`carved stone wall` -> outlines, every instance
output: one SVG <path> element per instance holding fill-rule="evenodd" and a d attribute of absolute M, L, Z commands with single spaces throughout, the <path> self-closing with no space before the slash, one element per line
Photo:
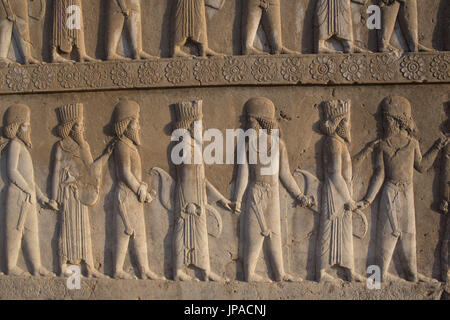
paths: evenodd
<path fill-rule="evenodd" d="M 330 274 L 340 281 L 318 281 L 317 254 L 320 232 L 321 196 L 314 200 L 319 204 L 312 207 L 292 205 L 297 200 L 280 184 L 280 215 L 282 256 L 286 273 L 293 276 L 293 282 L 277 282 L 266 245 L 257 260 L 256 273 L 265 279 L 276 280 L 272 283 L 248 283 L 243 265 L 245 207 L 239 215 L 230 213 L 222 205 L 213 205 L 222 219 L 221 237 L 208 236 L 210 269 L 228 282 L 174 281 L 173 231 L 176 213 L 164 208 L 152 168 L 161 168 L 177 180 L 177 169 L 171 162 L 171 137 L 175 115 L 173 107 L 183 101 L 203 101 L 201 111 L 206 128 L 216 128 L 225 134 L 226 130 L 240 128 L 245 121 L 244 106 L 251 97 L 266 97 L 275 104 L 275 118 L 286 146 L 291 174 L 300 168 L 325 181 L 328 173 L 323 162 L 323 145 L 326 138 L 322 129 L 321 105 L 325 101 L 336 100 L 351 101 L 350 117 L 352 140 L 348 147 L 351 156 L 358 154 L 369 143 L 383 138 L 382 100 L 390 96 L 402 96 L 409 100 L 417 130 L 415 136 L 424 154 L 447 129 L 450 83 L 450 44 L 448 17 L 449 6 L 446 0 L 418 1 L 419 42 L 434 52 L 409 52 L 397 24 L 391 43 L 399 52 L 377 52 L 377 31 L 368 31 L 366 7 L 352 2 L 354 43 L 371 51 L 362 53 L 315 53 L 315 0 L 296 0 L 280 1 L 283 45 L 299 54 L 242 55 L 243 0 L 226 0 L 220 9 L 205 8 L 209 48 L 225 55 L 209 57 L 172 57 L 173 12 L 175 1 L 141 0 L 143 51 L 162 58 L 143 60 L 106 61 L 107 5 L 110 0 L 82 1 L 86 53 L 99 61 L 52 63 L 53 23 L 53 1 L 46 0 L 42 20 L 30 18 L 31 55 L 46 64 L 24 64 L 14 40 L 8 58 L 21 63 L 0 62 L 0 114 L 5 115 L 8 107 L 18 104 L 29 105 L 32 143 L 31 154 L 35 183 L 49 199 L 53 201 L 53 175 L 57 143 L 62 139 L 56 126 L 67 124 L 55 110 L 60 107 L 78 103 L 83 104 L 85 135 L 94 160 L 106 153 L 112 153 L 104 167 L 98 187 L 98 199 L 88 210 L 93 263 L 92 268 L 107 277 L 91 279 L 82 278 L 82 290 L 68 290 L 61 276 L 60 245 L 63 201 L 57 201 L 58 211 L 47 201 L 43 207 L 37 206 L 38 232 L 42 265 L 57 276 L 30 276 L 34 269 L 25 249 L 20 251 L 17 265 L 28 273 L 24 275 L 12 275 L 7 265 L 9 250 L 7 246 L 7 208 L 10 198 L 10 140 L 2 152 L 0 188 L 0 293 L 0 298 L 90 298 L 255 299 L 376 299 L 389 297 L 396 299 L 440 299 L 449 288 L 443 279 L 442 247 L 448 239 L 448 215 L 441 214 L 443 163 L 447 150 L 443 139 L 430 170 L 415 171 L 413 179 L 415 212 L 417 269 L 424 278 L 419 283 L 395 280 L 384 283 L 381 290 L 368 290 L 365 282 L 347 282 L 340 269 L 331 268 Z M 116 144 L 111 145 L 110 123 L 118 123 L 115 107 L 123 98 L 135 101 L 140 107 L 141 144 L 136 151 L 142 162 L 142 181 L 150 186 L 142 194 L 156 199 L 143 204 L 149 271 L 170 280 L 137 280 L 142 271 L 130 244 L 123 269 L 137 279 L 115 279 L 116 231 L 116 187 L 121 182 L 116 170 L 123 165 Z M 380 194 L 364 212 L 369 230 L 363 239 L 353 238 L 354 273 L 366 276 L 368 266 L 377 264 L 377 242 L 380 211 Z M 206 177 L 227 200 L 236 201 L 237 165 L 205 165 Z M 364 200 L 377 166 L 378 145 L 370 150 L 359 166 L 353 163 L 353 201 Z M 396 252 L 388 272 L 403 279 L 408 277 Z M 255 48 L 269 53 L 271 48 L 263 31 L 260 27 L 255 42 Z M 118 45 L 118 53 L 127 56 L 133 55 L 124 35 Z M 217 221 L 208 218 L 206 223 L 209 233 L 218 234 Z M 183 52 L 198 55 L 197 47 L 189 43 Z M 30 6 L 31 16 L 39 15 L 39 5 L 33 2 Z M 188 276 L 202 278 L 198 270 L 186 269 Z M 15 212 L 24 211 L 19 201 Z M 4 130 L 10 124 L 4 115 Z M 79 122 L 79 115 L 70 119 Z M 300 186 L 308 196 L 308 190 Z"/>

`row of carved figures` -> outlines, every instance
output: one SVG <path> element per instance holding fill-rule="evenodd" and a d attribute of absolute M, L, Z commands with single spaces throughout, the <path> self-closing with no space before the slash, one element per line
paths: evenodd
<path fill-rule="evenodd" d="M 144 52 L 142 43 L 141 10 L 141 0 L 112 0 L 107 2 L 107 27 L 105 37 L 106 60 L 152 59 L 156 57 Z M 369 0 L 318 0 L 316 7 L 316 21 L 314 25 L 317 35 L 317 47 L 319 53 L 346 52 L 368 52 L 369 50 L 357 45 L 354 40 L 351 1 L 366 6 Z M 220 55 L 208 46 L 206 6 L 219 11 L 226 0 L 175 0 L 172 17 L 173 26 L 172 45 L 172 56 L 184 57 L 191 56 L 181 49 L 190 41 L 197 46 L 199 56 L 211 56 Z M 300 54 L 285 47 L 282 40 L 282 19 L 280 10 L 281 0 L 245 0 L 243 9 L 242 36 L 242 55 L 270 54 L 255 48 L 254 44 L 259 26 L 263 26 L 272 54 Z M 74 49 L 77 49 L 79 61 L 98 61 L 87 54 L 85 46 L 82 10 L 82 0 L 53 0 L 53 38 L 51 52 L 51 62 L 65 63 L 70 61 L 69 57 Z M 417 0 L 379 0 L 382 16 L 378 42 L 379 52 L 401 51 L 390 44 L 396 20 L 400 25 L 410 52 L 432 51 L 419 43 Z M 0 40 L 0 59 L 6 62 L 11 62 L 8 57 L 13 35 L 17 36 L 17 43 L 26 63 L 41 63 L 31 55 L 28 0 L 1 0 L 0 11 Z M 116 53 L 124 29 L 128 35 L 129 58 Z M 334 40 L 341 44 L 343 50 L 337 50 L 327 43 Z M 42 17 L 46 1 L 41 0 Z M 289 1 L 284 5 L 292 5 Z M 13 33 L 14 27 L 18 32 Z"/>
<path fill-rule="evenodd" d="M 308 172 L 302 171 L 303 183 L 291 173 L 288 160 L 287 145 L 280 137 L 275 169 L 262 174 L 267 165 L 259 159 L 251 159 L 251 150 L 262 152 L 261 146 L 247 141 L 245 148 L 239 149 L 233 200 L 228 200 L 210 182 L 205 175 L 205 161 L 197 161 L 192 164 L 173 164 L 176 169 L 174 178 L 158 167 L 152 170 L 159 184 L 153 191 L 143 180 L 139 147 L 141 143 L 139 118 L 140 106 L 134 101 L 123 99 L 115 106 L 109 127 L 113 138 L 101 156 L 94 161 L 84 134 L 83 105 L 79 103 L 62 106 L 56 109 L 58 121 L 56 132 L 60 139 L 55 146 L 55 157 L 52 166 L 52 186 L 50 199 L 35 184 L 31 154 L 30 107 L 20 104 L 10 106 L 4 116 L 3 140 L 1 145 L 6 163 L 6 216 L 5 220 L 6 274 L 19 276 L 27 273 L 16 265 L 22 242 L 28 250 L 31 274 L 44 276 L 52 274 L 41 265 L 36 203 L 60 212 L 62 218 L 59 233 L 59 258 L 61 276 L 66 274 L 68 265 L 84 265 L 88 275 L 101 278 L 105 277 L 95 266 L 92 250 L 89 217 L 89 210 L 98 200 L 102 183 L 102 169 L 111 157 L 114 169 L 113 215 L 114 235 L 113 279 L 130 279 L 134 277 L 122 269 L 129 246 L 134 248 L 139 278 L 164 279 L 149 269 L 144 212 L 144 204 L 157 199 L 166 210 L 173 213 L 172 262 L 173 279 L 183 281 L 192 280 L 186 268 L 198 269 L 204 280 L 219 281 L 227 280 L 211 270 L 209 252 L 207 214 L 213 214 L 220 220 L 216 205 L 241 216 L 243 228 L 242 259 L 245 281 L 271 281 L 255 272 L 257 262 L 265 243 L 268 253 L 274 281 L 302 281 L 284 271 L 283 261 L 279 190 L 283 186 L 294 200 L 296 206 L 312 208 L 317 207 L 320 223 L 316 247 L 317 281 L 340 281 L 328 271 L 336 267 L 345 269 L 347 281 L 363 281 L 364 277 L 354 271 L 353 235 L 358 235 L 353 224 L 354 215 L 367 224 L 363 211 L 379 198 L 376 243 L 377 264 L 381 269 L 383 280 L 401 280 L 388 272 L 394 252 L 398 250 L 403 266 L 405 279 L 412 282 L 433 281 L 417 271 L 415 216 L 413 182 L 414 168 L 422 172 L 431 166 L 441 151 L 442 155 L 442 212 L 448 214 L 450 161 L 450 148 L 445 137 L 439 138 L 423 158 L 418 141 L 414 137 L 415 127 L 409 100 L 399 96 L 388 96 L 381 102 L 383 138 L 367 145 L 363 150 L 353 157 L 349 154 L 351 101 L 327 100 L 320 105 L 324 178 L 320 181 Z M 244 107 L 245 128 L 275 136 L 277 126 L 274 103 L 266 97 L 248 99 Z M 196 153 L 195 124 L 203 117 L 201 100 L 175 104 L 173 128 L 190 132 L 182 138 Z M 358 166 L 370 153 L 375 156 L 375 173 L 366 195 L 362 201 L 355 201 L 352 188 L 352 166 Z M 450 218 L 447 218 L 446 235 L 442 242 L 442 264 L 443 279 L 449 279 L 449 262 Z"/>

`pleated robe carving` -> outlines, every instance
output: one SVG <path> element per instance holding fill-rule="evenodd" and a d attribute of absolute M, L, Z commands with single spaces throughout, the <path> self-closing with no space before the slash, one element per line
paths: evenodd
<path fill-rule="evenodd" d="M 353 27 L 351 5 L 351 0 L 318 0 L 317 5 L 317 24 L 319 40 L 327 40 L 335 36 L 341 39 L 353 41 Z"/>

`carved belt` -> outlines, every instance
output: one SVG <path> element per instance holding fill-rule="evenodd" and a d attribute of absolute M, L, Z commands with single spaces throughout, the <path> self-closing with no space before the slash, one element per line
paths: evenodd
<path fill-rule="evenodd" d="M 403 190 L 407 189 L 412 183 L 413 182 L 406 182 L 390 180 L 388 180 L 387 179 L 386 184 L 389 184 Z"/>
<path fill-rule="evenodd" d="M 260 2 L 259 7 L 265 10 L 268 10 L 270 5 L 269 0 L 260 0 Z"/>

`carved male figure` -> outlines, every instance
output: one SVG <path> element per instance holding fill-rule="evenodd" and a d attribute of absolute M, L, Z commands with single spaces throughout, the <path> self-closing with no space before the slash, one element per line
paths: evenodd
<path fill-rule="evenodd" d="M 298 186 L 290 171 L 287 150 L 284 141 L 273 136 L 278 126 L 275 117 L 275 107 L 272 101 L 265 97 L 253 98 L 246 102 L 244 109 L 248 128 L 255 130 L 257 137 L 261 130 L 266 130 L 267 134 L 266 138 L 270 138 L 270 148 L 274 161 L 272 170 L 265 172 L 266 165 L 263 165 L 260 159 L 251 163 L 250 158 L 250 152 L 268 152 L 257 147 L 256 143 L 246 142 L 246 150 L 244 155 L 238 155 L 242 162 L 238 167 L 238 173 L 236 183 L 236 190 L 234 207 L 237 212 L 243 211 L 245 215 L 243 218 L 244 226 L 244 280 L 248 282 L 259 282 L 264 281 L 263 277 L 255 273 L 258 258 L 264 243 L 266 243 L 274 276 L 276 281 L 295 281 L 294 277 L 285 272 L 283 264 L 280 207 L 280 199 L 279 195 L 280 181 L 295 198 L 297 204 L 304 206 L 313 206 L 314 198 L 305 196 Z M 276 145 L 280 147 L 274 151 Z"/>
<path fill-rule="evenodd" d="M 78 61 L 84 62 L 95 61 L 97 60 L 87 55 L 85 45 L 82 9 L 82 0 L 54 0 L 53 29 L 53 39 L 51 56 L 52 62 L 58 62 L 62 63 L 69 62 L 69 60 L 61 56 L 60 53 L 69 54 L 76 48 L 78 52 Z"/>
<path fill-rule="evenodd" d="M 316 27 L 318 30 L 318 53 L 329 53 L 336 52 L 336 50 L 328 48 L 326 44 L 329 40 L 334 39 L 342 45 L 343 51 L 347 53 L 354 52 L 367 52 L 367 50 L 360 47 L 355 44 L 354 40 L 352 11 L 351 6 L 352 2 L 360 4 L 364 4 L 367 0 L 318 0 L 316 10 Z"/>
<path fill-rule="evenodd" d="M 119 59 L 127 59 L 117 53 L 117 47 L 124 27 L 126 28 L 130 42 L 131 55 L 133 59 L 145 59 L 156 58 L 142 50 L 142 30 L 141 7 L 140 0 L 113 0 L 108 2 L 108 6 L 109 12 L 108 17 L 109 21 L 106 39 L 106 60 Z"/>
<path fill-rule="evenodd" d="M 30 40 L 29 21 L 28 0 L 1 0 L 0 7 L 0 61 L 10 62 L 8 56 L 12 40 L 14 26 L 17 30 L 17 41 L 16 41 L 23 56 L 25 64 L 32 64 L 39 63 L 38 59 L 33 58 L 31 52 L 32 46 Z"/>
<path fill-rule="evenodd" d="M 265 54 L 264 52 L 255 48 L 254 43 L 260 23 L 262 25 L 273 54 L 297 54 L 297 52 L 292 51 L 283 46 L 282 37 L 282 32 L 280 0 L 248 0 L 243 2 L 245 6 L 243 10 L 244 14 L 243 21 L 242 38 L 243 36 L 242 51 L 242 55 L 256 55 Z"/>
<path fill-rule="evenodd" d="M 55 209 L 61 208 L 61 221 L 59 238 L 59 256 L 62 275 L 70 275 L 71 273 L 66 274 L 68 264 L 73 265 L 79 265 L 83 263 L 86 267 L 88 276 L 99 277 L 105 276 L 95 269 L 92 249 L 89 211 L 88 207 L 93 205 L 97 202 L 101 180 L 101 171 L 110 154 L 106 153 L 94 162 L 91 153 L 89 145 L 85 139 L 85 132 L 83 112 L 83 105 L 78 103 L 59 107 L 56 111 L 59 123 L 56 134 L 62 139 L 55 144 L 55 154 L 53 166 L 52 193 L 52 199 L 50 203 Z"/>
<path fill-rule="evenodd" d="M 172 57 L 189 57 L 190 55 L 182 51 L 182 47 L 186 45 L 187 41 L 190 41 L 197 45 L 200 56 L 212 56 L 221 55 L 208 47 L 208 40 L 206 19 L 205 4 L 210 5 L 208 0 L 175 0 L 174 15 L 174 28 L 173 51 Z M 224 0 L 221 2 L 223 6 Z"/>
<path fill-rule="evenodd" d="M 202 111 L 202 101 L 194 101 L 192 102 L 183 102 L 176 105 L 175 112 L 176 120 L 175 129 L 187 130 L 189 135 L 183 137 L 188 140 L 183 142 L 191 151 L 191 157 L 187 163 L 176 165 L 175 210 L 175 222 L 173 244 L 174 263 L 173 268 L 174 280 L 188 281 L 193 279 L 182 269 L 192 266 L 200 270 L 205 281 L 222 281 L 225 280 L 211 270 L 209 252 L 207 222 L 208 211 L 215 210 L 208 205 L 208 195 L 225 208 L 231 211 L 230 203 L 209 181 L 205 175 L 205 168 L 203 160 L 198 164 L 193 160 L 198 157 L 194 154 L 201 149 L 193 146 L 201 146 L 201 141 L 196 140 L 195 123 L 200 124 L 203 116 Z"/>
<path fill-rule="evenodd" d="M 450 145 L 447 144 L 442 152 L 441 175 L 441 202 L 440 209 L 442 213 L 446 215 L 445 219 L 444 234 L 441 246 L 441 261 L 442 277 L 443 281 L 450 282 L 450 217 L 449 212 L 450 190 Z M 448 135 L 450 131 L 449 120 L 447 120 L 446 127 L 446 134 Z"/>
<path fill-rule="evenodd" d="M 148 262 L 145 221 L 144 216 L 144 203 L 150 203 L 153 199 L 148 190 L 148 185 L 142 181 L 142 174 L 141 159 L 138 147 L 141 143 L 139 119 L 140 107 L 135 101 L 123 99 L 116 106 L 113 115 L 113 129 L 115 137 L 115 142 L 113 153 L 115 168 L 114 220 L 115 224 L 116 244 L 114 262 L 114 279 L 129 279 L 133 277 L 123 270 L 124 261 L 129 247 L 130 240 L 133 247 L 141 279 L 162 279 L 150 270 Z"/>
<path fill-rule="evenodd" d="M 382 101 L 381 105 L 383 116 L 383 122 L 384 136 L 377 148 L 376 155 L 376 170 L 365 199 L 357 204 L 359 208 L 366 208 L 373 202 L 377 194 L 381 190 L 379 206 L 377 232 L 377 264 L 381 269 L 383 281 L 398 279 L 388 272 L 393 254 L 397 249 L 402 264 L 406 279 L 411 282 L 424 281 L 431 280 L 417 272 L 416 239 L 415 210 L 414 201 L 413 181 L 414 169 L 424 172 L 431 166 L 440 150 L 447 144 L 447 139 L 443 138 L 439 139 L 426 155 L 422 158 L 419 143 L 413 136 L 415 125 L 411 112 L 411 104 L 406 98 L 398 96 L 389 96 Z"/>
<path fill-rule="evenodd" d="M 6 159 L 6 259 L 7 274 L 19 276 L 26 272 L 17 266 L 18 256 L 23 242 L 32 270 L 32 275 L 48 276 L 50 272 L 41 265 L 37 210 L 36 205 L 37 200 L 43 206 L 48 206 L 49 200 L 35 183 L 34 178 L 34 170 L 30 151 L 31 143 L 30 110 L 28 106 L 20 104 L 16 104 L 9 107 L 5 113 L 3 121 L 4 125 L 3 132 L 6 141 L 3 145 Z"/>
<path fill-rule="evenodd" d="M 418 24 L 418 13 L 417 0 L 378 0 L 382 11 L 382 29 L 379 35 L 379 52 L 397 51 L 399 50 L 390 44 L 390 43 L 395 27 L 396 21 L 398 20 L 402 32 L 410 52 L 427 51 L 434 51 L 426 47 L 419 43 Z"/>
<path fill-rule="evenodd" d="M 318 281 L 327 280 L 336 280 L 327 273 L 327 269 L 336 266 L 343 268 L 346 272 L 348 281 L 363 281 L 363 277 L 354 271 L 353 237 L 352 216 L 353 212 L 356 208 L 356 203 L 353 199 L 352 180 L 352 160 L 347 145 L 351 143 L 350 122 L 350 103 L 346 101 L 338 101 L 334 100 L 322 103 L 323 120 L 320 125 L 325 137 L 323 144 L 323 158 L 324 180 L 322 188 L 322 201 L 320 219 L 319 241 L 317 253 L 318 273 Z"/>

